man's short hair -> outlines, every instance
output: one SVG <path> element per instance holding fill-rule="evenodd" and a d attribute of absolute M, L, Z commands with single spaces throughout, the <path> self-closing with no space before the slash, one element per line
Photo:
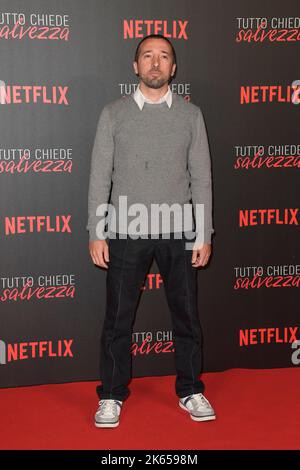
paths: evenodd
<path fill-rule="evenodd" d="M 139 43 L 136 49 L 135 56 L 135 61 L 138 62 L 138 60 L 140 53 L 140 47 L 142 43 L 146 40 L 150 38 L 155 38 L 162 39 L 168 42 L 171 47 L 172 52 L 173 64 L 176 64 L 177 66 L 177 62 L 175 50 L 171 42 L 167 38 L 162 35 L 158 34 L 151 34 L 149 35 L 144 37 Z"/>

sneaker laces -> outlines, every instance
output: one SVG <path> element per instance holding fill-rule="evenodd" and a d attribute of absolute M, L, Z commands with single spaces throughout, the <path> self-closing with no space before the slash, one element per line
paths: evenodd
<path fill-rule="evenodd" d="M 107 399 L 105 400 L 103 400 L 99 401 L 100 408 L 99 412 L 100 416 L 106 415 L 104 416 L 108 417 L 114 417 L 117 413 L 117 403 L 115 400 Z"/>
<path fill-rule="evenodd" d="M 199 393 L 200 394 L 196 394 L 192 395 L 192 400 L 195 400 L 196 404 L 198 405 L 207 407 L 208 406 L 210 407 L 211 406 L 209 402 L 203 394 Z"/>

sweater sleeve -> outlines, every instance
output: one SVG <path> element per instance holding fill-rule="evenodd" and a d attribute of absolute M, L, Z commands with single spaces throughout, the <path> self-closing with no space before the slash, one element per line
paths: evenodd
<path fill-rule="evenodd" d="M 109 110 L 107 106 L 105 106 L 102 111 L 99 118 L 92 152 L 90 171 L 88 197 L 88 220 L 86 228 L 89 232 L 89 240 L 91 241 L 106 238 L 100 231 L 96 232 L 97 223 L 104 218 L 103 210 L 101 216 L 96 214 L 97 208 L 100 204 L 104 204 L 108 203 L 111 186 L 113 165 L 114 145 L 112 126 Z"/>
<path fill-rule="evenodd" d="M 200 240 L 206 243 L 211 243 L 211 236 L 214 232 L 212 221 L 212 192 L 211 169 L 211 162 L 208 141 L 205 124 L 202 112 L 199 107 L 194 123 L 192 140 L 189 148 L 188 157 L 188 167 L 190 174 L 192 201 L 196 225 L 196 233 L 199 234 L 199 228 L 204 231 L 200 233 Z M 201 214 L 200 206 L 196 207 L 199 204 L 203 204 L 204 218 Z M 204 239 L 201 235 L 203 232 Z"/>

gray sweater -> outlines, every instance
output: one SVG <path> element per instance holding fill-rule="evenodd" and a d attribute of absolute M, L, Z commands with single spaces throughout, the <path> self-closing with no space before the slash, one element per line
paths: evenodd
<path fill-rule="evenodd" d="M 88 202 L 88 218 L 87 227 L 90 241 L 104 238 L 96 232 L 97 223 L 104 217 L 96 214 L 97 207 L 108 202 L 114 206 L 118 225 L 119 196 L 127 196 L 127 206 L 141 202 L 148 208 L 153 204 L 177 204 L 177 208 L 187 204 L 194 209 L 194 217 L 196 217 L 195 204 L 204 204 L 204 243 L 211 243 L 211 236 L 214 231 L 212 224 L 212 195 L 210 154 L 204 120 L 201 109 L 173 92 L 172 106 L 168 107 L 167 103 L 152 104 L 145 102 L 141 111 L 131 94 L 108 103 L 101 112 L 98 123 L 91 160 Z M 163 220 L 156 224 L 148 218 L 148 230 L 141 233 L 157 233 L 182 231 L 171 211 L 171 229 L 164 230 Z M 185 217 L 185 230 L 194 230 L 195 226 L 193 218 Z M 111 229 L 110 233 L 125 231 L 117 225 L 117 230 Z M 126 216 L 129 224 L 135 217 Z"/>

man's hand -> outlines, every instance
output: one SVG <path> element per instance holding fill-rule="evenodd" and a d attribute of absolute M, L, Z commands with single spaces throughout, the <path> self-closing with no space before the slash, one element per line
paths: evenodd
<path fill-rule="evenodd" d="M 109 262 L 109 249 L 106 240 L 97 240 L 89 242 L 89 251 L 94 264 L 104 268 L 108 268 L 108 266 L 105 262 Z"/>
<path fill-rule="evenodd" d="M 192 261 L 192 266 L 196 268 L 200 266 L 204 266 L 207 264 L 211 254 L 211 244 L 203 243 L 200 247 L 196 245 L 195 244 L 193 248 Z"/>

